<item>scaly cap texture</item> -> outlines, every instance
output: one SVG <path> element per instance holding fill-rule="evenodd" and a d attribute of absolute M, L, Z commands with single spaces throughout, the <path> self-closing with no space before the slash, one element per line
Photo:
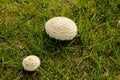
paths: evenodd
<path fill-rule="evenodd" d="M 46 32 L 50 37 L 60 40 L 71 40 L 76 36 L 77 32 L 77 27 L 75 23 L 70 19 L 65 17 L 55 17 L 51 19 L 46 22 L 45 27 Z"/>
<path fill-rule="evenodd" d="M 22 63 L 25 70 L 28 71 L 34 71 L 36 69 L 40 66 L 40 60 L 37 56 L 33 55 L 29 55 L 31 56 L 28 56 L 23 59 L 23 63 Z"/>

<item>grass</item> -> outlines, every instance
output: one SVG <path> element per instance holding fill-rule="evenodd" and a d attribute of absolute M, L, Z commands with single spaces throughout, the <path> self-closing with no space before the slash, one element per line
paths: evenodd
<path fill-rule="evenodd" d="M 120 24 L 117 23 L 120 19 L 120 0 L 33 0 L 1 0 L 0 3 L 0 60 L 0 80 L 120 80 Z M 64 16 L 69 18 L 73 20 L 77 24 L 78 28 L 78 34 L 73 40 L 69 41 L 61 41 L 50 38 L 46 33 L 44 29 L 44 24 L 45 26 L 46 21 L 55 16 Z M 36 71 L 32 72 L 28 72 L 24 70 L 22 64 L 21 64 L 24 57 L 29 55 L 37 55 L 42 60 L 41 65 Z"/>

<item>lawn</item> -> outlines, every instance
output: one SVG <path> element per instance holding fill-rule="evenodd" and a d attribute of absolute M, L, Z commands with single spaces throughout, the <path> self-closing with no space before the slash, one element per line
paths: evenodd
<path fill-rule="evenodd" d="M 120 0 L 0 0 L 0 80 L 120 80 L 120 21 Z M 62 16 L 67 17 L 71 19 L 76 23 L 78 31 L 77 36 L 73 40 L 67 41 L 62 41 L 51 38 L 46 34 L 45 29 L 45 23 L 50 19 L 57 16 Z M 30 55 L 34 55 L 38 56 L 41 60 L 41 65 L 36 71 L 32 72 L 28 72 L 23 69 L 22 62 L 23 58 Z"/>

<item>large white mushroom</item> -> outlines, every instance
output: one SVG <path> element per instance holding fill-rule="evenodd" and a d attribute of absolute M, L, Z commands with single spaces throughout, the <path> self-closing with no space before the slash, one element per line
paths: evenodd
<path fill-rule="evenodd" d="M 77 32 L 77 27 L 75 23 L 70 19 L 65 17 L 55 17 L 51 19 L 46 22 L 45 27 L 46 32 L 50 37 L 60 40 L 71 40 L 76 36 Z"/>
<path fill-rule="evenodd" d="M 31 56 L 28 56 L 24 58 L 22 63 L 25 70 L 28 71 L 33 71 L 37 69 L 40 65 L 40 60 L 37 56 L 33 55 L 29 55 Z"/>

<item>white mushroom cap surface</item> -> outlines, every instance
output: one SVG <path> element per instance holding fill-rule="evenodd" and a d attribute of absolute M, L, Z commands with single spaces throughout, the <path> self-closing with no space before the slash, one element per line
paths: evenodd
<path fill-rule="evenodd" d="M 45 27 L 46 32 L 50 37 L 60 40 L 71 40 L 76 36 L 77 32 L 77 27 L 75 23 L 70 19 L 65 17 L 55 17 L 51 19 L 46 22 Z"/>
<path fill-rule="evenodd" d="M 37 69 L 40 65 L 40 60 L 37 56 L 33 55 L 29 55 L 31 56 L 28 56 L 23 59 L 23 63 L 22 63 L 25 70 L 28 71 L 33 71 Z"/>

